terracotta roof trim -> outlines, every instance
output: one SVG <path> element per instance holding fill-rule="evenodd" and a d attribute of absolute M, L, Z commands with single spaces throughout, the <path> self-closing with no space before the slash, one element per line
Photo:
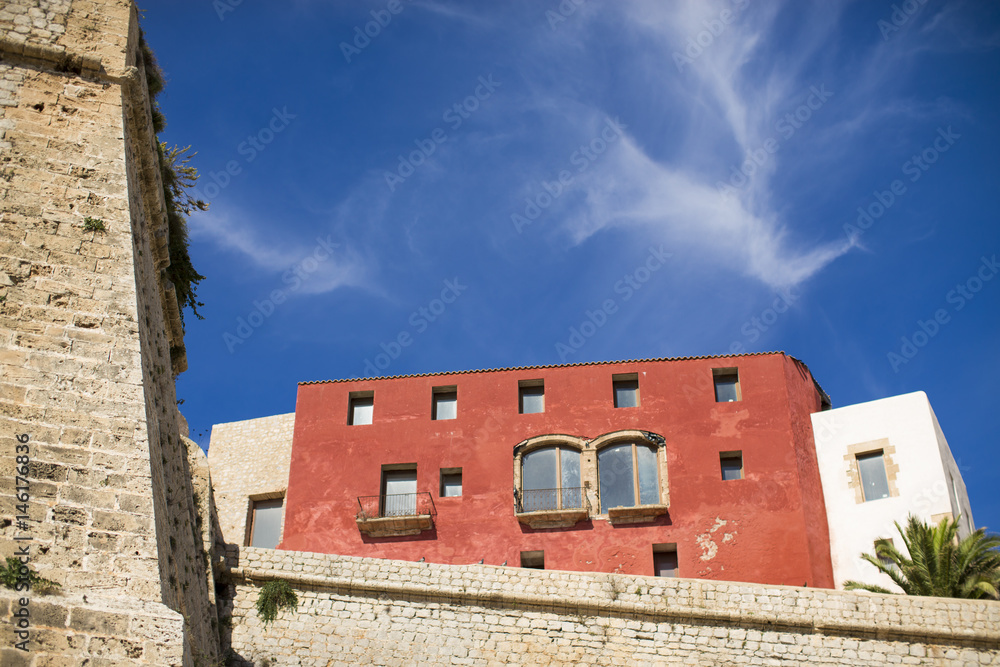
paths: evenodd
<path fill-rule="evenodd" d="M 306 385 L 351 382 L 410 378 L 496 372 L 505 372 L 527 370 L 561 368 L 617 364 L 691 360 L 718 359 L 738 357 L 774 355 L 778 354 L 788 356 L 784 351 L 750 353 L 673 357 L 581 362 L 566 364 L 535 365 L 525 366 L 465 370 L 415 374 L 326 380 L 303 381 L 298 383 L 299 386 Z"/>

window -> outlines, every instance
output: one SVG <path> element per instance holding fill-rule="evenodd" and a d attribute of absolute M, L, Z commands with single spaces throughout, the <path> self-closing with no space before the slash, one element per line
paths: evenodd
<path fill-rule="evenodd" d="M 602 448 L 598 453 L 598 465 L 601 505 L 602 513 L 616 507 L 632 507 L 638 505 L 658 504 L 660 500 L 656 453 L 654 448 L 642 444 L 626 443 Z"/>
<path fill-rule="evenodd" d="M 728 368 L 726 369 L 713 369 L 714 380 L 715 388 L 716 402 L 735 402 L 741 400 L 741 393 L 737 368 Z"/>
<path fill-rule="evenodd" d="M 367 425 L 372 423 L 373 415 L 373 391 L 365 392 L 352 392 L 350 395 L 348 425 Z"/>
<path fill-rule="evenodd" d="M 889 487 L 883 457 L 883 451 L 880 451 L 857 455 L 857 464 L 861 478 L 864 501 L 866 502 L 889 497 Z"/>
<path fill-rule="evenodd" d="M 734 480 L 739 480 L 744 478 L 743 468 L 742 451 L 720 452 L 720 461 L 723 481 Z"/>
<path fill-rule="evenodd" d="M 663 577 L 677 577 L 678 560 L 676 544 L 653 544 L 654 576 Z"/>
<path fill-rule="evenodd" d="M 437 387 L 433 388 L 433 393 L 432 420 L 447 420 L 456 419 L 457 415 L 457 389 L 454 385 L 449 387 Z"/>
<path fill-rule="evenodd" d="M 569 447 L 546 447 L 528 452 L 524 455 L 522 461 L 521 505 L 518 511 L 529 512 L 570 508 L 578 508 L 583 506 L 580 466 L 580 451 Z"/>
<path fill-rule="evenodd" d="M 898 565 L 892 559 L 882 555 L 879 552 L 880 547 L 884 548 L 887 547 L 894 547 L 894 543 L 892 538 L 883 538 L 875 540 L 874 544 L 876 556 L 877 556 L 879 561 L 885 566 L 891 569 L 898 569 Z"/>
<path fill-rule="evenodd" d="M 619 408 L 638 407 L 639 403 L 638 374 L 626 374 L 624 375 L 613 375 L 614 407 Z"/>
<path fill-rule="evenodd" d="M 283 498 L 251 501 L 251 524 L 248 545 L 254 547 L 274 549 L 280 541 L 282 517 Z"/>
<path fill-rule="evenodd" d="M 405 466 L 383 466 L 382 478 L 381 509 L 380 515 L 384 517 L 399 516 L 411 516 L 416 514 L 417 489 L 416 484 L 416 465 L 409 464 Z"/>
<path fill-rule="evenodd" d="M 545 411 L 544 390 L 544 385 L 543 380 L 527 380 L 525 381 L 519 381 L 519 412 L 522 414 L 543 413 Z"/>
<path fill-rule="evenodd" d="M 462 468 L 442 468 L 440 476 L 440 497 L 458 497 L 462 496 Z"/>
<path fill-rule="evenodd" d="M 544 569 L 544 551 L 522 551 L 520 554 L 520 562 L 522 568 L 535 569 Z"/>

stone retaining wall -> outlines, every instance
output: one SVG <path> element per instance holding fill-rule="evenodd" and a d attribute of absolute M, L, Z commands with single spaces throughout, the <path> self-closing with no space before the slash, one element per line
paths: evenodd
<path fill-rule="evenodd" d="M 714 665 L 736 663 L 784 665 L 1000 664 L 1000 603 L 896 596 L 711 581 L 545 571 L 475 565 L 455 566 L 230 547 L 230 649 L 248 665 L 462 664 L 467 665 L 534 664 Z M 287 579 L 299 593 L 298 611 L 283 611 L 270 627 L 264 627 L 254 609 L 260 585 L 273 578 Z"/>

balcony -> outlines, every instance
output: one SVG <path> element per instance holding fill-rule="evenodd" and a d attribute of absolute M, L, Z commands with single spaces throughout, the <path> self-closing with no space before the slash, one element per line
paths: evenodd
<path fill-rule="evenodd" d="M 359 510 L 356 516 L 356 522 L 360 531 L 370 537 L 389 537 L 415 535 L 433 528 L 436 510 L 430 493 L 421 493 L 381 495 L 358 497 Z"/>
<path fill-rule="evenodd" d="M 520 522 L 534 529 L 569 527 L 588 518 L 590 506 L 583 487 L 565 487 L 554 489 L 538 489 L 524 490 L 516 495 L 515 515 Z"/>

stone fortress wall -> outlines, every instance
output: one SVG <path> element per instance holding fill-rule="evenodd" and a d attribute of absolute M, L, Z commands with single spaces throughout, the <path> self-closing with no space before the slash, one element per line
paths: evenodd
<path fill-rule="evenodd" d="M 0 8 L 0 392 L 0 556 L 11 556 L 27 545 L 32 569 L 61 584 L 61 596 L 31 596 L 33 649 L 27 656 L 38 664 L 69 664 L 49 659 L 55 655 L 138 664 L 179 665 L 214 659 L 219 649 L 211 569 L 210 504 L 197 495 L 191 467 L 199 459 L 176 407 L 174 377 L 186 367 L 179 309 L 173 288 L 163 273 L 169 262 L 165 206 L 141 53 L 137 10 L 129 0 L 6 0 Z M 27 512 L 19 510 L 17 438 L 28 439 Z M 25 664 L 10 623 L 1 625 L 0 664 Z M 5 619 L 22 606 L 0 601 Z"/>
<path fill-rule="evenodd" d="M 779 665 L 1000 665 L 1000 604 L 991 602 L 897 596 L 712 581 L 550 571 L 478 565 L 458 566 L 231 547 L 227 554 L 233 594 L 226 613 L 233 616 L 224 637 L 244 665 L 492 665 L 515 664 L 560 665 L 762 664 Z M 299 597 L 298 611 L 281 611 L 276 621 L 265 627 L 254 611 L 260 585 L 279 577 L 293 584 Z"/>

